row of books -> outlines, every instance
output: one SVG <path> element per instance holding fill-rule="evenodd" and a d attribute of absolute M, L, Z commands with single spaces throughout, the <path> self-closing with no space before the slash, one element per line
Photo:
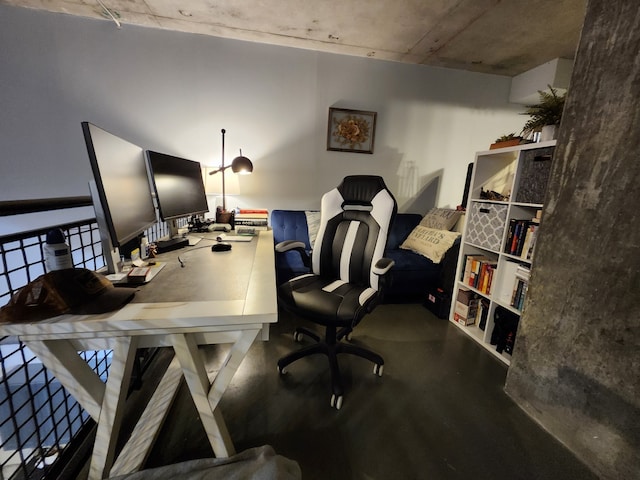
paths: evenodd
<path fill-rule="evenodd" d="M 528 288 L 530 275 L 530 270 L 526 267 L 520 264 L 516 269 L 512 294 L 510 305 L 519 310 L 522 311 Z"/>
<path fill-rule="evenodd" d="M 490 294 L 493 280 L 497 265 L 497 261 L 491 259 L 482 255 L 466 255 L 465 260 L 465 268 L 463 274 L 462 282 L 466 285 L 470 286 L 481 292 L 481 293 Z"/>
<path fill-rule="evenodd" d="M 237 209 L 234 216 L 234 221 L 236 229 L 241 228 L 250 228 L 256 231 L 259 230 L 268 230 L 268 209 Z"/>
<path fill-rule="evenodd" d="M 507 238 L 505 246 L 505 253 L 529 260 L 532 260 L 535 243 L 539 227 L 539 217 L 537 216 L 529 220 L 515 219 L 511 219 L 509 223 Z"/>

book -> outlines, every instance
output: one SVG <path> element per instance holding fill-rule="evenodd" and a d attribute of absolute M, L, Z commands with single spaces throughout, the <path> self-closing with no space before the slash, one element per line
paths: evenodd
<path fill-rule="evenodd" d="M 526 254 L 526 259 L 531 260 L 532 262 L 536 242 L 539 228 L 538 226 L 535 226 L 534 230 L 533 230 Z"/>
<path fill-rule="evenodd" d="M 521 256 L 526 236 L 527 233 L 529 228 L 530 222 L 528 221 L 523 221 L 522 226 L 515 251 L 513 254 L 517 256 Z"/>
<path fill-rule="evenodd" d="M 485 283 L 488 279 L 488 272 L 490 268 L 498 264 L 487 257 L 478 257 L 474 266 L 476 273 L 474 277 L 474 282 L 472 286 L 477 289 L 484 292 Z"/>
<path fill-rule="evenodd" d="M 512 296 L 511 300 L 510 305 L 517 309 L 521 311 L 523 308 L 526 295 L 528 288 L 528 281 L 521 279 L 517 279 Z"/>
<path fill-rule="evenodd" d="M 542 211 L 543 210 L 539 209 L 536 212 L 536 213 L 535 217 L 532 218 L 532 222 L 539 224 L 541 219 Z"/>
<path fill-rule="evenodd" d="M 472 259 L 471 270 L 469 280 L 469 286 L 476 288 L 479 278 L 481 262 L 484 257 L 478 256 L 474 256 Z"/>
<path fill-rule="evenodd" d="M 521 259 L 531 260 L 536 233 L 539 227 L 542 211 L 540 209 L 536 211 L 536 215 L 529 220 L 518 220 L 512 219 L 510 220 L 505 252 L 523 258 Z M 522 223 L 523 227 L 522 232 L 518 239 L 514 239 L 514 232 L 517 223 Z"/>
<path fill-rule="evenodd" d="M 523 265 L 518 265 L 515 271 L 514 282 L 510 305 L 519 310 L 522 310 L 528 287 L 530 276 L 530 269 Z"/>
<path fill-rule="evenodd" d="M 518 265 L 515 272 L 516 277 L 523 279 L 527 281 L 529 280 L 530 276 L 530 269 L 527 267 L 523 265 Z"/>
<path fill-rule="evenodd" d="M 493 277 L 494 272 L 497 267 L 497 262 L 495 261 L 489 260 L 483 263 L 483 269 L 484 271 L 482 275 L 481 282 L 478 288 L 483 293 L 489 294 L 491 290 L 492 283 Z"/>
<path fill-rule="evenodd" d="M 244 225 L 240 224 L 242 225 L 236 225 L 235 228 L 236 232 L 244 231 L 243 232 L 243 233 L 247 233 L 249 231 L 253 231 L 255 235 L 259 231 L 264 231 L 269 230 L 269 229 L 268 225 Z"/>
<path fill-rule="evenodd" d="M 465 259 L 465 269 L 463 274 L 462 283 L 468 286 L 476 289 L 483 293 L 489 293 L 493 276 L 493 272 L 497 267 L 497 262 L 483 255 L 467 255 Z"/>
<path fill-rule="evenodd" d="M 250 226 L 254 227 L 263 226 L 267 227 L 268 223 L 266 218 L 263 219 L 259 218 L 238 218 L 236 217 L 234 222 L 236 226 Z"/>
<path fill-rule="evenodd" d="M 236 226 L 235 231 L 236 235 L 242 235 L 253 236 L 257 235 L 259 227 L 245 226 Z"/>
<path fill-rule="evenodd" d="M 238 209 L 236 214 L 268 214 L 268 210 L 266 209 Z"/>
<path fill-rule="evenodd" d="M 537 231 L 538 227 L 535 223 L 531 223 L 528 228 L 525 237 L 524 242 L 520 254 L 521 258 L 526 259 L 530 259 L 531 251 L 536 231 Z"/>
<path fill-rule="evenodd" d="M 504 252 L 516 256 L 523 258 L 527 258 L 529 248 L 531 244 L 531 240 L 527 240 L 527 234 L 531 235 L 538 227 L 538 223 L 535 218 L 530 220 L 516 219 L 510 219 L 507 232 L 507 238 L 505 244 Z"/>
<path fill-rule="evenodd" d="M 516 220 L 514 228 L 513 234 L 509 248 L 507 252 L 510 254 L 514 254 L 517 249 L 518 241 L 518 239 L 521 234 L 522 224 L 521 222 Z"/>
<path fill-rule="evenodd" d="M 145 283 L 148 275 L 151 269 L 148 267 L 133 267 L 129 272 L 127 276 L 127 283 L 141 284 Z"/>
<path fill-rule="evenodd" d="M 509 221 L 504 251 L 506 253 L 510 253 L 511 247 L 513 240 L 514 233 L 517 220 L 512 218 Z"/>
<path fill-rule="evenodd" d="M 466 326 L 475 323 L 479 301 L 479 296 L 472 291 L 461 286 L 458 291 L 454 308 L 454 320 L 459 323 Z"/>
<path fill-rule="evenodd" d="M 233 216 L 236 220 L 241 219 L 268 219 L 268 213 L 237 213 Z"/>
<path fill-rule="evenodd" d="M 463 272 L 462 281 L 465 285 L 469 285 L 469 278 L 471 273 L 472 263 L 472 262 L 474 255 L 466 255 L 465 258 L 465 267 Z"/>

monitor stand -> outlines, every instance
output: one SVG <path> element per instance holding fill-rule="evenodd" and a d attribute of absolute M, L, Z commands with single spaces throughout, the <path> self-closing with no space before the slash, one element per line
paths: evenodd
<path fill-rule="evenodd" d="M 181 234 L 180 233 L 175 218 L 166 222 L 169 232 L 169 239 L 161 239 L 156 242 L 158 253 L 168 252 L 189 246 L 189 239 Z"/>
<path fill-rule="evenodd" d="M 189 246 L 189 239 L 185 237 L 177 237 L 166 240 L 159 240 L 156 242 L 157 248 L 158 253 L 163 253 L 175 250 Z"/>

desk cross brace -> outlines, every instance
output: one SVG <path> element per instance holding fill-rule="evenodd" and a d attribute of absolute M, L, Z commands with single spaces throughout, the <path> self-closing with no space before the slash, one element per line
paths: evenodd
<path fill-rule="evenodd" d="M 173 346 L 176 356 L 169 366 L 135 428 L 133 433 L 117 459 L 115 450 L 121 425 L 127 392 L 139 342 L 139 336 L 128 336 L 111 339 L 113 351 L 112 361 L 107 382 L 103 383 L 98 376 L 78 354 L 72 341 L 66 340 L 22 340 L 98 424 L 95 443 L 90 466 L 89 480 L 98 480 L 113 475 L 120 475 L 141 469 L 147 457 L 170 408 L 183 374 L 216 458 L 234 455 L 235 450 L 218 405 L 226 389 L 261 329 L 240 330 L 219 371 L 209 377 L 194 334 L 186 333 L 169 334 L 167 338 Z"/>

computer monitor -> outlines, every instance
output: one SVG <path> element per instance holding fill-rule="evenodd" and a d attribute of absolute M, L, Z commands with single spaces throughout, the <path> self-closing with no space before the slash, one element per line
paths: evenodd
<path fill-rule="evenodd" d="M 120 257 L 118 248 L 137 237 L 157 222 L 157 218 L 143 149 L 88 122 L 81 122 L 94 180 L 89 183 L 103 248 L 108 273 L 117 273 Z"/>
<path fill-rule="evenodd" d="M 161 219 L 168 224 L 171 239 L 180 238 L 175 220 L 181 218 L 204 214 L 209 211 L 200 162 L 198 162 L 166 154 L 147 150 L 146 154 L 153 186 L 155 191 L 157 204 Z"/>
<path fill-rule="evenodd" d="M 156 198 L 161 219 L 165 221 L 195 215 L 203 214 L 209 211 L 202 175 L 201 166 L 199 162 L 153 151 L 146 151 L 153 185 L 155 190 Z"/>

